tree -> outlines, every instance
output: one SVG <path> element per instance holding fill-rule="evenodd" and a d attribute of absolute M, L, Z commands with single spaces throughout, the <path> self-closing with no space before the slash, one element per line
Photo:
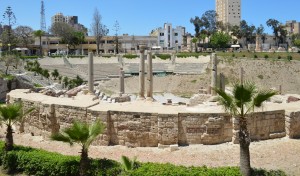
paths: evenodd
<path fill-rule="evenodd" d="M 59 37 L 61 37 L 62 43 L 69 44 L 71 44 L 71 40 L 72 40 L 74 36 L 74 32 L 76 31 L 72 26 L 66 23 L 62 22 L 56 22 L 53 24 L 52 25 L 50 29 L 51 33 Z"/>
<path fill-rule="evenodd" d="M 209 10 L 202 14 L 201 18 L 200 18 L 197 16 L 194 17 L 196 18 L 191 18 L 190 21 L 194 26 L 195 28 L 195 36 L 198 37 L 199 37 L 200 33 L 200 31 L 204 30 L 207 31 L 207 35 L 209 36 L 216 32 L 217 27 L 216 16 L 216 12 L 213 10 Z"/>
<path fill-rule="evenodd" d="M 274 19 L 268 19 L 266 23 L 269 28 L 270 26 L 273 30 L 273 33 L 275 37 L 275 43 L 278 44 L 277 40 L 279 35 L 278 35 L 280 23 L 278 20 Z"/>
<path fill-rule="evenodd" d="M 293 45 L 297 47 L 300 47 L 300 39 L 297 39 L 293 41 Z"/>
<path fill-rule="evenodd" d="M 0 61 L 4 62 L 4 63 L 6 67 L 6 69 L 5 74 L 8 75 L 8 70 L 10 66 L 14 66 L 16 69 L 19 63 L 20 63 L 20 59 L 18 55 L 13 54 L 9 53 L 10 54 L 6 54 L 0 58 Z"/>
<path fill-rule="evenodd" d="M 71 146 L 75 143 L 79 144 L 82 148 L 81 150 L 80 169 L 80 176 L 84 176 L 88 175 L 87 171 L 89 167 L 88 150 L 93 141 L 103 132 L 105 127 L 101 121 L 97 120 L 94 124 L 90 125 L 81 122 L 75 121 L 71 127 L 64 129 L 62 133 L 53 134 L 51 137 L 52 140 L 55 140 L 69 143 Z"/>
<path fill-rule="evenodd" d="M 230 35 L 226 33 L 220 32 L 216 32 L 218 33 L 214 33 L 211 37 L 211 41 L 210 42 L 214 48 L 226 48 L 228 44 L 231 39 Z"/>
<path fill-rule="evenodd" d="M 224 107 L 225 111 L 229 113 L 237 119 L 239 123 L 239 130 L 238 137 L 239 135 L 240 153 L 240 167 L 241 173 L 245 176 L 251 176 L 250 155 L 249 147 L 250 145 L 250 139 L 247 122 L 247 118 L 251 118 L 251 114 L 254 110 L 255 107 L 261 107 L 262 103 L 277 93 L 271 90 L 259 91 L 253 83 L 246 82 L 245 85 L 242 81 L 241 83 L 235 83 L 233 86 L 233 90 L 232 95 L 220 89 L 215 89 L 218 96 L 218 102 Z"/>
<path fill-rule="evenodd" d="M 51 74 L 55 81 L 57 78 L 58 77 L 60 76 L 58 70 L 56 69 L 55 68 Z"/>
<path fill-rule="evenodd" d="M 50 75 L 49 72 L 49 70 L 45 69 L 42 70 L 42 75 L 48 79 Z"/>
<path fill-rule="evenodd" d="M 96 49 L 97 55 L 99 55 L 100 45 L 102 37 L 107 35 L 109 31 L 105 25 L 103 24 L 102 23 L 102 18 L 97 8 L 95 8 L 92 21 L 91 28 L 92 33 L 94 36 L 96 40 L 97 50 Z"/>
<path fill-rule="evenodd" d="M 31 45 L 34 41 L 34 39 L 32 37 L 33 29 L 31 27 L 27 26 L 18 26 L 14 31 L 15 34 L 18 39 L 18 43 L 19 45 L 27 48 L 30 43 Z"/>
<path fill-rule="evenodd" d="M 11 44 L 11 40 L 10 36 L 11 38 L 12 27 L 16 22 L 16 18 L 14 12 L 13 12 L 11 7 L 9 5 L 6 9 L 6 10 L 3 15 L 3 20 L 6 20 L 7 22 L 7 26 L 8 26 L 7 30 L 8 34 L 8 43 Z"/>
<path fill-rule="evenodd" d="M 83 55 L 83 46 L 82 45 L 85 40 L 85 36 L 83 32 L 79 31 L 74 33 L 76 40 L 75 44 L 77 45 L 78 44 L 79 45 L 80 43 L 81 47 L 81 55 Z"/>
<path fill-rule="evenodd" d="M 196 48 L 198 48 L 197 45 L 198 38 L 194 37 L 195 38 L 191 38 L 193 39 L 191 40 L 193 44 L 194 42 L 195 47 L 195 51 L 196 53 L 198 49 Z"/>
<path fill-rule="evenodd" d="M 118 21 L 116 19 L 113 30 L 115 31 L 115 50 L 117 55 L 119 52 L 119 39 L 118 41 L 119 37 L 118 39 L 118 33 L 120 29 L 120 26 Z"/>
<path fill-rule="evenodd" d="M 44 35 L 44 31 L 40 30 L 36 30 L 38 31 L 34 31 L 34 33 L 33 33 L 35 37 L 38 37 L 39 39 L 39 51 L 40 49 L 39 53 L 40 51 L 40 57 L 44 56 L 43 55 L 42 48 L 42 36 Z"/>
<path fill-rule="evenodd" d="M 34 110 L 34 108 L 30 108 L 30 109 L 24 112 L 23 111 L 22 104 L 20 103 L 15 103 L 13 104 L 9 104 L 5 106 L 5 105 L 0 106 L 0 121 L 4 124 L 5 124 L 7 128 L 6 132 L 5 145 L 5 149 L 6 151 L 10 151 L 13 150 L 13 132 L 12 125 L 20 121 L 29 113 Z"/>

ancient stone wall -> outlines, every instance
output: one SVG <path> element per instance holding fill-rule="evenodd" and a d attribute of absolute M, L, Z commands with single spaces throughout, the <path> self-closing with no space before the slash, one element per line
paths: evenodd
<path fill-rule="evenodd" d="M 170 114 L 152 113 L 134 112 L 112 111 L 98 111 L 91 108 L 86 108 L 62 105 L 50 104 L 25 100 L 22 100 L 25 109 L 36 107 L 33 113 L 27 117 L 25 121 L 20 124 L 17 128 L 34 135 L 42 135 L 46 137 L 67 127 L 75 120 L 85 121 L 89 123 L 100 119 L 106 127 L 102 135 L 95 141 L 94 145 L 124 145 L 132 147 L 144 147 L 148 146 L 155 147 L 159 144 L 166 145 L 177 144 L 181 145 L 200 144 L 210 145 L 233 141 L 234 143 L 238 142 L 237 137 L 238 133 L 238 121 L 225 113 L 177 113 Z M 264 140 L 272 138 L 279 138 L 285 136 L 285 111 L 279 111 L 259 112 L 255 113 L 248 119 L 249 129 L 252 140 Z M 288 134 L 292 136 L 299 136 L 300 112 L 298 112 L 290 115 L 293 122 L 297 122 L 297 126 L 294 127 L 290 122 L 290 127 Z M 11 98 L 9 102 L 22 101 L 19 99 Z M 299 130 L 296 132 L 293 130 Z"/>
<path fill-rule="evenodd" d="M 286 135 L 285 128 L 285 111 L 283 110 L 279 110 L 277 111 L 257 112 L 250 115 L 250 117 L 247 117 L 248 129 L 250 134 L 251 140 L 255 141 L 256 140 L 262 140 L 278 138 L 284 137 Z M 234 117 L 233 124 L 233 137 L 232 141 L 235 143 L 239 143 L 238 140 L 238 136 L 239 124 L 238 120 Z"/>
<path fill-rule="evenodd" d="M 300 138 L 300 111 L 296 111 L 298 112 L 286 112 L 286 117 L 285 115 L 286 119 L 285 117 L 286 121 L 286 124 L 285 124 L 287 136 L 289 136 L 289 138 Z"/>

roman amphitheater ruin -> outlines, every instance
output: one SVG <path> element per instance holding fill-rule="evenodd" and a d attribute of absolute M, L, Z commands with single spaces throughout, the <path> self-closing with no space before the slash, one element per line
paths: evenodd
<path fill-rule="evenodd" d="M 264 60 L 256 60 L 255 62 L 229 61 L 223 58 L 219 58 L 214 54 L 198 58 L 191 58 L 179 59 L 174 56 L 169 60 L 164 61 L 156 59 L 152 60 L 151 52 L 142 51 L 138 59 L 129 60 L 118 56 L 114 58 L 95 58 L 90 54 L 88 58 L 80 59 L 54 59 L 48 58 L 40 60 L 41 65 L 49 70 L 58 69 L 67 76 L 74 76 L 74 70 L 88 81 L 86 85 L 81 86 L 69 91 L 61 91 L 58 96 L 50 96 L 43 89 L 39 92 L 28 89 L 15 89 L 7 94 L 7 102 L 11 103 L 21 101 L 25 108 L 36 107 L 33 113 L 28 116 L 25 121 L 15 127 L 22 132 L 49 137 L 49 135 L 67 127 L 75 120 L 92 122 L 99 118 L 106 126 L 105 132 L 100 136 L 94 145 L 123 145 L 131 147 L 183 146 L 194 144 L 204 144 L 208 145 L 229 142 L 238 143 L 237 136 L 239 127 L 238 121 L 223 110 L 215 100 L 215 92 L 210 88 L 218 86 L 224 90 L 231 91 L 224 77 L 231 75 L 230 79 L 239 78 L 243 73 L 244 79 L 254 80 L 261 88 L 276 88 L 282 95 L 277 95 L 263 105 L 263 108 L 257 109 L 248 120 L 250 134 L 252 140 L 265 140 L 284 137 L 295 138 L 300 138 L 300 96 L 297 95 L 299 82 L 295 75 L 299 71 L 299 63 L 282 63 L 282 62 L 266 64 Z M 159 98 L 154 96 L 156 92 L 175 90 L 181 93 L 187 92 L 191 89 L 196 90 L 191 98 L 185 101 L 175 96 Z M 258 75 L 269 76 L 269 81 L 262 82 Z M 168 73 L 172 74 L 171 79 L 159 76 Z M 279 81 L 293 81 L 288 86 Z M 199 78 L 200 74 L 211 75 L 207 78 Z M 53 91 L 59 92 L 55 87 L 47 87 Z M 113 91 L 113 95 L 108 95 L 107 90 Z M 244 68 L 244 72 L 240 72 L 240 67 Z M 103 73 L 110 76 L 110 81 Z M 129 77 L 129 74 L 140 76 Z M 186 81 L 187 78 L 192 80 Z M 165 89 L 166 85 L 169 89 Z"/>

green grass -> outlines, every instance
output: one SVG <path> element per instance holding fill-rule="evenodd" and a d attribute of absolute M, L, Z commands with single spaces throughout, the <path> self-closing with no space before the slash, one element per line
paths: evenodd
<path fill-rule="evenodd" d="M 289 57 L 290 59 L 291 60 L 300 60 L 300 53 L 296 53 L 282 52 L 262 52 L 254 52 L 256 53 L 250 52 L 239 52 L 233 53 L 229 52 L 217 52 L 217 55 L 227 57 L 232 57 L 243 58 L 241 57 L 250 58 L 261 58 L 272 59 L 276 59 L 281 58 L 279 59 L 284 59 L 288 60 Z M 234 54 L 234 57 L 233 55 Z"/>

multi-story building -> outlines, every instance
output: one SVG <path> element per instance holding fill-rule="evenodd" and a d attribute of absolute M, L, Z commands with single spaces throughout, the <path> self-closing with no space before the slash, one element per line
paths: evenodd
<path fill-rule="evenodd" d="M 241 17 L 241 0 L 216 0 L 216 5 L 217 21 L 219 21 L 223 23 L 224 24 L 236 25 L 240 25 Z"/>
<path fill-rule="evenodd" d="M 297 22 L 296 20 L 292 20 L 290 21 L 286 21 L 285 29 L 287 30 L 289 36 L 295 34 L 300 34 L 300 22 Z"/>
<path fill-rule="evenodd" d="M 183 44 L 183 38 L 185 35 L 185 27 L 179 26 L 175 27 L 177 28 L 172 28 L 172 24 L 170 23 L 165 23 L 163 28 L 159 28 L 155 30 L 152 30 L 150 36 L 157 36 L 158 45 L 163 48 L 166 49 L 173 49 L 180 50 Z"/>
<path fill-rule="evenodd" d="M 51 17 L 52 24 L 59 22 L 70 24 L 72 26 L 77 30 L 83 31 L 86 35 L 88 35 L 88 31 L 86 27 L 83 26 L 85 25 L 81 25 L 83 24 L 78 23 L 78 16 L 65 16 L 61 13 L 58 13 Z"/>

